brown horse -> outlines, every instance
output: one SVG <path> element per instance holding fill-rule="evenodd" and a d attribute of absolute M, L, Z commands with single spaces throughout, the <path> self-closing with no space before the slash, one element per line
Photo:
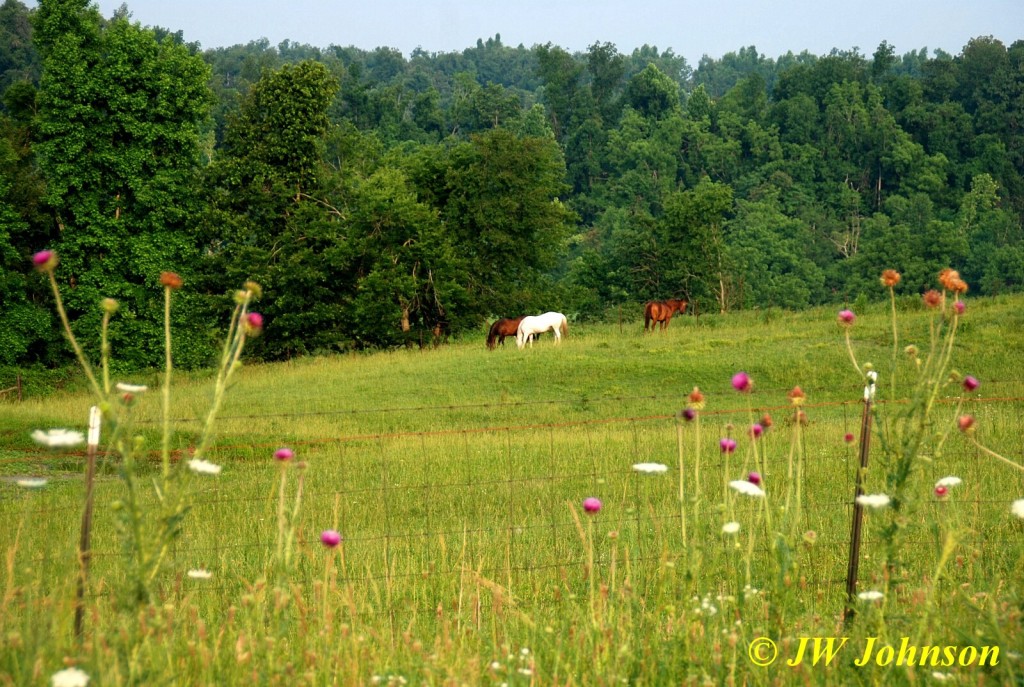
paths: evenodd
<path fill-rule="evenodd" d="M 521 316 L 517 318 L 507 318 L 499 319 L 491 325 L 487 338 L 487 349 L 492 350 L 496 347 L 496 343 L 503 345 L 504 341 L 507 336 L 516 337 L 519 325 L 525 316 Z"/>
<path fill-rule="evenodd" d="M 644 328 L 645 332 L 649 330 L 653 332 L 655 327 L 659 323 L 662 330 L 666 328 L 675 312 L 684 312 L 687 305 L 687 301 L 683 300 L 670 299 L 665 301 L 653 301 L 646 303 L 644 313 Z"/>

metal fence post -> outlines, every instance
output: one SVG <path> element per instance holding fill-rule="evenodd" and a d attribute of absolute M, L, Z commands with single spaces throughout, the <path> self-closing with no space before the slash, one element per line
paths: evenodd
<path fill-rule="evenodd" d="M 846 589 L 847 599 L 844 614 L 844 625 L 849 625 L 856 613 L 855 607 L 863 516 L 863 507 L 858 498 L 863 495 L 863 484 L 868 464 L 872 418 L 871 411 L 875 393 L 874 381 L 878 378 L 874 371 L 868 373 L 869 383 L 865 388 L 859 447 L 859 466 L 857 471 L 851 532 Z"/>

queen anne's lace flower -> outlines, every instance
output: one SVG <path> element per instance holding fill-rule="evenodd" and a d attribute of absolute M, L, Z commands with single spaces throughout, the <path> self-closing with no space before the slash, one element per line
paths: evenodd
<path fill-rule="evenodd" d="M 40 444 L 51 448 L 76 446 L 84 442 L 84 435 L 80 432 L 63 429 L 51 429 L 44 432 L 43 430 L 35 430 L 31 435 L 33 439 Z"/>
<path fill-rule="evenodd" d="M 660 463 L 639 463 L 632 466 L 635 471 L 652 474 L 664 473 L 668 471 L 668 466 Z"/>
<path fill-rule="evenodd" d="M 222 469 L 221 466 L 205 460 L 199 459 L 192 459 L 188 461 L 189 470 L 201 474 L 208 474 L 215 475 L 220 473 Z"/>
<path fill-rule="evenodd" d="M 884 508 L 890 504 L 891 500 L 889 496 L 885 494 L 864 494 L 856 497 L 856 502 L 863 506 L 876 509 Z"/>
<path fill-rule="evenodd" d="M 135 385 L 124 383 L 119 383 L 115 386 L 118 390 L 126 393 L 141 393 L 147 391 L 148 387 L 145 385 Z"/>
<path fill-rule="evenodd" d="M 765 492 L 758 486 L 747 480 L 734 480 L 729 483 L 730 487 L 743 494 L 753 497 L 761 498 L 765 497 Z"/>
<path fill-rule="evenodd" d="M 70 667 L 55 673 L 51 677 L 51 683 L 52 687 L 86 687 L 90 679 L 88 675 L 80 669 L 75 667 Z"/>

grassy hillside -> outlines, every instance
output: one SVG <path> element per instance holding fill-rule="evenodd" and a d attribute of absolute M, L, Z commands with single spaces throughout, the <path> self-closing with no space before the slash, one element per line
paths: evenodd
<path fill-rule="evenodd" d="M 956 336 L 951 368 L 978 378 L 982 385 L 967 396 L 954 380 L 936 396 L 900 507 L 867 512 L 859 589 L 883 591 L 882 602 L 861 601 L 855 623 L 841 631 L 858 446 L 844 436 L 859 433 L 863 380 L 854 369 L 833 309 L 675 318 L 667 332 L 644 336 L 638 323 L 573 327 L 561 347 L 546 338 L 527 351 L 484 349 L 483 334 L 438 348 L 257 365 L 241 370 L 222 410 L 212 460 L 224 467 L 219 476 L 185 475 L 193 505 L 150 606 L 124 605 L 130 574 L 121 556 L 117 506 L 128 499 L 118 459 L 101 464 L 85 643 L 77 646 L 71 635 L 77 532 L 82 500 L 81 453 L 41 453 L 27 436 L 35 427 L 84 427 L 89 398 L 69 393 L 4 405 L 0 428 L 0 529 L 9 563 L 0 576 L 7 611 L 0 620 L 0 671 L 17 684 L 37 684 L 70 658 L 101 684 L 165 681 L 210 684 L 600 684 L 928 681 L 935 670 L 970 682 L 1019 680 L 1024 639 L 1019 621 L 1024 523 L 1010 514 L 1010 502 L 1024 495 L 1022 472 L 986 454 L 953 426 L 958 415 L 973 414 L 978 442 L 1012 460 L 1024 461 L 1020 359 L 1024 346 L 1024 297 L 970 300 Z M 865 488 L 868 493 L 889 493 L 902 447 L 896 434 L 918 366 L 902 349 L 913 343 L 925 362 L 938 320 L 911 299 L 900 302 L 895 390 L 891 385 L 892 329 L 887 304 L 859 313 L 850 335 L 858 361 L 879 369 L 879 407 Z M 855 666 L 870 638 L 896 645 L 904 635 L 921 644 L 1002 647 L 1001 666 Z M 172 448 L 182 455 L 194 446 L 211 396 L 209 375 L 180 376 L 174 387 Z M 142 455 L 158 455 L 158 375 L 125 380 L 153 386 L 132 405 L 129 433 L 140 436 Z M 783 665 L 796 657 L 800 636 L 849 636 L 851 646 L 831 665 Z M 760 636 L 778 643 L 779 663 L 761 668 L 747 653 Z M 707 403 L 693 423 L 675 419 L 697 385 Z M 760 472 L 766 499 L 747 497 L 728 484 Z M 750 395 L 733 391 L 729 378 L 742 369 L 755 380 Z M 135 469 L 141 492 L 160 471 L 155 461 Z M 963 480 L 940 500 L 934 493 L 935 480 L 952 475 Z M 339 530 L 345 542 L 326 550 L 317 539 L 324 529 Z M 293 447 L 305 468 L 271 457 L 279 446 Z M 747 432 L 767 412 L 775 421 L 756 442 Z M 668 473 L 647 475 L 631 468 L 642 461 L 665 464 Z M 792 407 L 786 395 L 798 384 L 808 395 L 804 407 Z M 603 510 L 588 517 L 580 505 L 586 496 L 602 499 Z M 19 488 L 17 477 L 49 478 L 42 490 Z M 882 564 L 893 541 L 901 546 L 897 566 Z M 720 438 L 735 439 L 735 453 L 720 452 Z M 214 575 L 201 581 L 184 574 L 200 567 Z"/>

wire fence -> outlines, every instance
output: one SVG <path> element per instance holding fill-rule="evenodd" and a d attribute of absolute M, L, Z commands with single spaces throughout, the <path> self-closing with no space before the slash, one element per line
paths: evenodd
<path fill-rule="evenodd" d="M 372 597 L 385 584 L 390 605 L 405 613 L 428 613 L 448 602 L 467 576 L 492 580 L 527 605 L 550 606 L 579 591 L 590 569 L 629 560 L 631 582 L 639 592 L 656 588 L 668 568 L 681 571 L 697 546 L 701 551 L 708 593 L 722 587 L 721 573 L 735 564 L 735 540 L 721 530 L 725 521 L 740 522 L 744 532 L 758 531 L 750 552 L 760 561 L 774 555 L 759 503 L 732 491 L 727 483 L 759 471 L 769 503 L 776 508 L 800 485 L 800 519 L 790 534 L 803 559 L 798 583 L 808 588 L 807 606 L 823 611 L 842 604 L 858 450 L 845 436 L 858 430 L 861 402 L 848 400 L 804 404 L 805 425 L 790 406 L 768 405 L 703 411 L 699 423 L 684 423 L 673 413 L 470 427 L 456 429 L 308 436 L 290 443 L 306 466 L 296 531 L 293 583 L 311 590 L 324 572 L 320 530 L 337 529 L 344 537 L 334 582 L 356 586 Z M 284 479 L 287 508 L 292 509 L 301 472 L 295 464 L 277 464 L 269 455 L 279 445 L 256 433 L 251 443 L 221 442 L 208 457 L 225 468 L 219 478 L 190 477 L 196 488 L 186 533 L 173 550 L 174 588 L 183 593 L 232 597 L 265 572 L 279 536 L 280 480 Z M 958 566 L 950 575 L 953 582 L 977 582 L 1012 571 L 1012 552 L 996 547 L 1000 531 L 1012 527 L 1008 504 L 1024 492 L 1024 481 L 953 432 L 941 455 L 925 456 L 915 507 L 920 517 L 905 537 L 908 558 L 925 557 L 939 544 L 927 523 L 949 521 L 986 536 L 976 542 L 985 555 Z M 56 575 L 72 575 L 76 569 L 73 532 L 81 513 L 80 453 L 55 455 L 24 447 L 7 449 L 0 465 L 10 477 L 0 484 L 0 526 L 6 550 L 16 540 L 20 564 Z M 124 495 L 115 455 L 102 456 L 93 539 L 93 594 L 104 595 L 118 582 L 121 552 L 114 503 Z M 1024 398 L 1001 396 L 969 400 L 982 440 L 1011 460 L 1024 461 Z M 273 417 L 301 427 L 310 412 L 239 416 L 256 427 Z M 951 473 L 964 481 L 946 500 L 935 499 L 930 485 Z M 868 558 L 877 550 L 881 531 L 869 514 L 862 545 Z M 874 457 L 867 476 L 866 490 L 884 490 L 884 464 Z M 51 479 L 44 490 L 18 489 L 18 473 Z M 747 428 L 768 412 L 776 421 L 755 443 Z M 602 512 L 588 518 L 579 507 L 584 497 L 601 498 Z M 374 410 L 377 413 L 438 413 L 441 406 Z M 667 465 L 664 474 L 643 474 L 632 467 L 641 462 Z M 183 572 L 198 567 L 214 572 L 213 580 L 191 580 Z M 721 452 L 718 439 L 733 436 L 740 445 L 734 453 Z M 866 584 L 881 572 L 870 562 L 861 569 Z M 500 405 L 511 406 L 572 403 L 540 400 Z M 190 447 L 177 446 L 175 459 L 186 459 Z M 395 613 L 377 602 L 368 613 Z M 368 412 L 335 410 L 318 414 Z"/>

